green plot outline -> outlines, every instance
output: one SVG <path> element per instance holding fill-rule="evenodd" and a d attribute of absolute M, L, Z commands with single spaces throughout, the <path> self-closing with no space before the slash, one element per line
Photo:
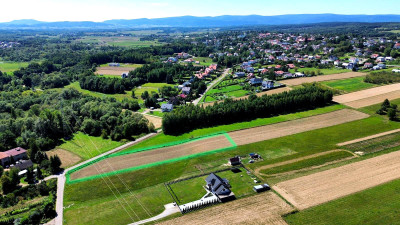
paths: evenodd
<path fill-rule="evenodd" d="M 67 184 L 71 184 L 83 182 L 100 178 L 105 177 L 112 176 L 120 174 L 139 170 L 161 165 L 175 162 L 183 160 L 195 158 L 207 155 L 235 149 L 237 145 L 227 132 L 220 132 L 200 137 L 193 139 L 188 139 L 186 140 L 173 142 L 161 145 L 157 145 L 146 148 L 129 151 L 126 152 L 116 153 L 104 156 L 90 162 L 84 164 L 67 172 L 66 175 L 66 180 Z M 69 179 L 71 174 L 91 165 L 103 160 L 124 155 L 147 151 L 155 149 L 162 148 L 179 145 L 185 143 L 189 143 L 212 138 L 221 136 L 225 136 L 226 138 L 232 146 L 217 149 L 205 152 L 198 153 L 194 154 L 171 159 L 156 162 L 138 166 L 123 169 L 105 173 L 90 176 L 73 180 Z"/>

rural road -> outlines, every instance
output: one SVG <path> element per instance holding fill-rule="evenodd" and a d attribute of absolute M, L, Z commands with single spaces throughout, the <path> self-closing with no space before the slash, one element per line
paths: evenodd
<path fill-rule="evenodd" d="M 197 105 L 204 95 L 206 95 L 208 91 L 212 89 L 214 86 L 216 84 L 226 77 L 229 73 L 230 68 L 226 68 L 228 69 L 225 69 L 223 73 L 220 77 L 213 81 L 211 83 L 207 88 L 203 95 L 199 98 L 193 101 L 193 104 L 196 105 Z"/>
<path fill-rule="evenodd" d="M 56 209 L 57 215 L 55 219 L 55 224 L 58 225 L 62 225 L 63 223 L 63 206 L 64 190 L 66 179 L 65 174 L 69 171 L 75 168 L 92 161 L 104 156 L 107 155 L 117 152 L 132 146 L 133 145 L 143 141 L 158 134 L 160 130 L 156 133 L 152 133 L 137 139 L 137 140 L 130 142 L 127 143 L 121 146 L 109 151 L 90 159 L 80 163 L 65 170 L 64 170 L 62 174 L 58 175 L 53 175 L 45 178 L 45 179 L 58 178 L 57 188 L 57 192 Z"/>
<path fill-rule="evenodd" d="M 173 214 L 180 212 L 179 207 L 175 205 L 173 204 L 175 203 L 169 203 L 171 204 L 164 205 L 165 209 L 162 213 L 154 217 L 148 219 L 142 220 L 128 225 L 138 225 L 147 223 L 161 219 Z"/>

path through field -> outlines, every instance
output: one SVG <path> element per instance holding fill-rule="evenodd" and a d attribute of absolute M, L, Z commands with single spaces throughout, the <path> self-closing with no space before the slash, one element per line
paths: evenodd
<path fill-rule="evenodd" d="M 285 80 L 279 82 L 281 83 L 292 86 L 295 86 L 300 85 L 304 83 L 321 82 L 323 81 L 338 80 L 351 78 L 356 77 L 364 76 L 366 75 L 365 73 L 355 72 L 349 72 L 345 73 L 336 74 L 326 75 L 322 75 L 311 77 L 297 78 Z"/>
<path fill-rule="evenodd" d="M 314 206 L 342 197 L 385 183 L 400 178 L 400 151 L 397 151 L 369 159 L 324 171 L 298 178 L 279 183 L 273 187 L 277 192 L 296 207 L 301 210 Z"/>
<path fill-rule="evenodd" d="M 211 138 L 169 147 L 142 152 L 110 158 L 91 165 L 71 174 L 71 180 L 82 178 L 89 176 L 148 164 L 189 155 L 205 152 L 232 146 L 225 136 L 220 136 Z M 299 133 L 327 127 L 367 118 L 369 115 L 350 109 L 344 109 L 320 115 L 259 127 L 232 132 L 228 133 L 237 145 L 243 145 Z"/>
<path fill-rule="evenodd" d="M 271 191 L 264 193 L 226 203 L 213 207 L 211 207 L 192 213 L 161 223 L 162 224 L 211 224 L 215 225 L 226 224 L 267 224 L 271 225 L 278 224 L 287 224 L 280 216 L 289 213 L 294 209 Z"/>
<path fill-rule="evenodd" d="M 333 97 L 333 101 L 355 108 L 360 108 L 376 104 L 382 103 L 386 99 L 392 100 L 400 98 L 400 83 L 395 84 L 377 87 L 369 89 L 351 93 Z"/>

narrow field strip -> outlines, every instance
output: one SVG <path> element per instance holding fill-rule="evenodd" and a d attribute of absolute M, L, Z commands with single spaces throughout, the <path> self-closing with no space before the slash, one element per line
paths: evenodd
<path fill-rule="evenodd" d="M 333 97 L 333 101 L 350 106 L 350 107 L 359 108 L 380 103 L 385 99 L 393 100 L 394 99 L 400 98 L 400 83 L 395 84 L 377 87 L 369 89 L 351 93 Z"/>
<path fill-rule="evenodd" d="M 398 151 L 339 167 L 279 183 L 273 187 L 278 193 L 300 210 L 314 206 L 339 198 L 379 185 L 400 178 L 400 151 Z"/>
<path fill-rule="evenodd" d="M 345 142 L 337 144 L 339 146 L 344 146 L 360 142 L 376 138 L 384 136 L 391 134 L 400 132 L 400 129 L 395 129 L 397 130 L 392 130 L 390 131 L 377 134 L 369 136 L 362 138 L 357 139 Z"/>
<path fill-rule="evenodd" d="M 228 150 L 237 146 L 235 142 L 230 138 L 228 134 L 218 136 L 191 142 L 180 145 L 146 151 L 138 152 L 134 154 L 117 154 L 113 157 L 107 158 L 94 164 L 90 165 L 75 172 L 70 175 L 71 180 L 81 179 L 100 174 L 112 175 L 121 172 L 126 172 L 134 170 L 176 161 L 186 159 L 189 157 L 197 157 L 201 155 L 214 153 L 220 151 Z M 96 168 L 100 166 L 100 171 Z"/>
<path fill-rule="evenodd" d="M 347 72 L 349 73 L 344 73 L 327 75 L 323 75 L 312 77 L 308 77 L 292 79 L 281 81 L 280 82 L 287 85 L 294 86 L 300 85 L 306 83 L 319 82 L 333 80 L 347 79 L 349 78 L 365 76 L 366 75 L 365 73 L 355 72 Z"/>
<path fill-rule="evenodd" d="M 261 171 L 283 166 L 306 160 L 315 158 L 338 152 L 346 152 L 356 157 L 358 157 L 358 155 L 357 155 L 352 152 L 345 150 L 339 149 L 335 149 L 337 150 L 332 150 L 315 154 L 314 154 L 307 156 L 301 157 L 294 159 L 286 161 L 268 165 L 262 166 L 255 169 L 255 173 L 262 176 L 265 173 L 261 172 Z"/>
<path fill-rule="evenodd" d="M 310 117 L 269 125 L 250 129 L 231 132 L 229 134 L 235 142 L 239 145 L 244 145 L 248 144 L 295 134 L 318 129 L 332 126 L 337 125 L 362 119 L 369 117 L 367 114 L 357 111 L 349 109 L 343 109 L 337 111 Z"/>

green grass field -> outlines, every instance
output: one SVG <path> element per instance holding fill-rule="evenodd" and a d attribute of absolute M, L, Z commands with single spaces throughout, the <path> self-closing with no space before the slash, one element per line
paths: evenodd
<path fill-rule="evenodd" d="M 369 83 L 364 82 L 364 78 L 366 77 L 354 77 L 356 78 L 351 78 L 342 80 L 326 81 L 321 83 L 332 88 L 346 92 L 353 92 L 357 91 L 374 87 L 378 86 L 377 85 Z"/>
<path fill-rule="evenodd" d="M 72 83 L 67 86 L 64 87 L 67 88 L 73 88 L 84 94 L 90 95 L 94 97 L 103 98 L 107 97 L 111 98 L 115 98 L 116 100 L 121 101 L 125 98 L 131 98 L 129 92 L 125 94 L 104 94 L 99 92 L 95 92 L 83 89 L 80 87 L 79 82 L 75 82 L 73 83 Z"/>
<path fill-rule="evenodd" d="M 78 155 L 85 160 L 92 158 L 103 153 L 113 149 L 122 145 L 122 143 L 120 142 L 113 141 L 109 139 L 103 139 L 100 137 L 96 137 L 90 136 L 79 132 L 74 135 L 72 140 L 67 141 L 61 145 L 57 147 L 65 150 L 69 151 Z"/>
<path fill-rule="evenodd" d="M 139 103 L 143 103 L 144 102 L 142 98 L 141 99 L 142 92 L 143 94 L 146 90 L 150 94 L 153 92 L 159 93 L 159 88 L 163 87 L 164 86 L 169 86 L 173 87 L 177 85 L 162 83 L 147 83 L 141 86 L 142 87 L 135 88 L 135 97 L 139 99 Z"/>
<path fill-rule="evenodd" d="M 148 112 L 147 114 L 155 116 L 162 117 L 166 114 L 160 111 L 150 111 L 152 112 Z"/>
<path fill-rule="evenodd" d="M 163 210 L 163 205 L 172 201 L 163 188 L 157 189 L 157 185 L 162 187 L 164 182 L 168 182 L 182 177 L 186 177 L 190 174 L 198 174 L 200 169 L 204 171 L 208 168 L 216 168 L 227 163 L 227 159 L 235 155 L 245 156 L 252 152 L 260 154 L 265 160 L 246 165 L 252 169 L 262 166 L 285 161 L 321 152 L 337 149 L 335 144 L 394 129 L 400 128 L 400 123 L 388 121 L 388 119 L 378 116 L 371 116 L 370 118 L 289 136 L 240 146 L 232 150 L 199 157 L 162 165 L 132 172 L 120 174 L 102 179 L 97 179 L 84 182 L 66 185 L 65 205 L 76 204 L 70 208 L 66 210 L 65 217 L 69 224 L 89 223 L 87 218 L 94 218 L 92 222 L 98 221 L 102 224 L 110 221 L 110 215 L 116 214 L 120 218 L 113 224 L 126 224 L 130 220 L 123 207 L 119 205 L 110 189 L 106 188 L 106 182 L 120 192 L 122 196 L 130 196 L 128 188 L 135 193 L 140 191 L 142 199 L 151 195 L 148 200 L 141 202 L 147 207 L 153 209 L 151 216 L 155 216 Z M 148 217 L 139 204 L 132 201 L 127 201 L 143 216 Z M 268 183 L 272 185 L 288 178 L 268 178 Z"/>
<path fill-rule="evenodd" d="M 269 175 L 277 174 L 286 172 L 299 170 L 310 167 L 323 165 L 323 164 L 331 162 L 349 157 L 354 156 L 350 153 L 345 151 L 342 151 L 338 152 L 334 152 L 324 155 L 313 158 L 303 160 L 293 163 L 285 165 L 279 166 L 264 170 L 259 171 L 264 174 Z"/>
<path fill-rule="evenodd" d="M 143 66 L 143 64 L 130 64 L 120 63 L 120 66 L 118 67 L 127 68 L 125 67 L 132 68 L 139 68 Z M 100 67 L 109 67 L 109 63 L 104 64 L 100 65 Z"/>
<path fill-rule="evenodd" d="M 213 62 L 211 58 L 207 57 L 196 57 L 192 59 L 196 60 L 194 61 L 199 61 L 200 64 L 198 65 L 207 66 L 211 66 L 209 65 L 213 64 Z"/>
<path fill-rule="evenodd" d="M 396 133 L 364 141 L 363 141 L 345 146 L 344 147 L 349 150 L 353 152 L 361 151 L 362 152 L 366 154 L 371 153 L 382 151 L 400 146 L 400 132 Z"/>
<path fill-rule="evenodd" d="M 400 180 L 396 180 L 389 183 L 378 186 L 358 193 L 311 208 L 294 214 L 288 215 L 284 218 L 288 224 L 302 224 L 307 225 L 311 224 L 326 225 L 330 224 L 334 225 L 341 224 L 353 225 L 360 224 L 400 224 L 400 201 L 398 200 L 400 197 Z"/>
<path fill-rule="evenodd" d="M 26 67 L 30 64 L 27 62 L 6 62 L 0 61 L 0 71 L 9 73 L 17 70 L 21 68 L 22 67 Z"/>
<path fill-rule="evenodd" d="M 334 111 L 345 108 L 345 106 L 341 105 L 333 105 L 327 107 L 301 112 L 278 116 L 270 118 L 262 118 L 254 120 L 248 122 L 244 122 L 226 125 L 223 125 L 210 128 L 198 129 L 188 133 L 178 136 L 166 135 L 162 133 L 139 144 L 134 146 L 134 148 L 125 151 L 157 145 L 162 144 L 178 141 L 186 140 L 192 138 L 200 137 L 206 135 L 214 133 L 223 132 L 227 132 L 244 129 L 260 126 L 282 122 L 322 114 Z"/>

